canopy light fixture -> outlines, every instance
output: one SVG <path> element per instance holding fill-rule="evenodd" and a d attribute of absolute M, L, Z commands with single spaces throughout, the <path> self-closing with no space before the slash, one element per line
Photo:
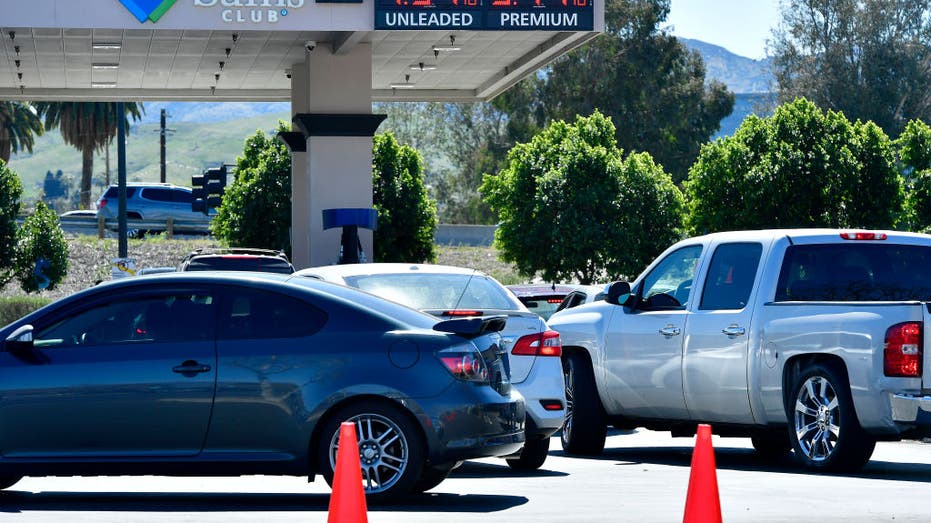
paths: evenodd
<path fill-rule="evenodd" d="M 91 44 L 93 49 L 102 50 L 118 50 L 122 47 L 121 43 L 115 42 L 95 42 Z"/>
<path fill-rule="evenodd" d="M 435 53 L 440 51 L 445 52 L 452 52 L 461 50 L 461 46 L 455 45 L 455 38 L 454 34 L 449 36 L 450 41 L 450 45 L 437 45 L 433 46 L 433 50 Z"/>
<path fill-rule="evenodd" d="M 91 85 L 92 88 L 115 88 L 116 86 L 116 82 L 92 82 Z"/>
<path fill-rule="evenodd" d="M 117 69 L 119 68 L 119 64 L 115 63 L 93 63 L 92 65 L 93 69 Z"/>
<path fill-rule="evenodd" d="M 402 82 L 393 83 L 389 86 L 393 89 L 409 89 L 414 88 L 416 84 L 410 81 L 410 75 L 408 74 L 404 76 L 406 81 Z"/>
<path fill-rule="evenodd" d="M 410 66 L 410 70 L 419 71 L 432 71 L 437 69 L 437 64 L 427 64 L 423 62 L 418 63 L 412 64 Z"/>

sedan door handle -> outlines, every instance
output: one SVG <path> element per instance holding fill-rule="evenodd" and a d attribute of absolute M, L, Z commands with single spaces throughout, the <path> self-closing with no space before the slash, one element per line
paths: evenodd
<path fill-rule="evenodd" d="M 182 363 L 181 365 L 173 367 L 173 372 L 187 375 L 207 372 L 211 371 L 211 365 L 201 364 L 193 360 L 189 360 Z"/>
<path fill-rule="evenodd" d="M 681 329 L 670 324 L 659 330 L 658 332 L 668 338 L 675 336 L 681 335 Z"/>
<path fill-rule="evenodd" d="M 741 327 L 736 324 L 733 324 L 725 328 L 721 332 L 730 337 L 734 337 L 743 335 L 746 333 L 745 328 Z"/>

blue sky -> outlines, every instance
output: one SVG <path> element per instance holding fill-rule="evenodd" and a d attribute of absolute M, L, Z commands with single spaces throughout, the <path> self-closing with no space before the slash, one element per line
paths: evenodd
<path fill-rule="evenodd" d="M 671 0 L 671 10 L 667 21 L 672 33 L 678 36 L 700 40 L 721 46 L 738 55 L 756 59 L 765 57 L 766 40 L 771 38 L 771 29 L 779 22 L 779 0 Z"/>

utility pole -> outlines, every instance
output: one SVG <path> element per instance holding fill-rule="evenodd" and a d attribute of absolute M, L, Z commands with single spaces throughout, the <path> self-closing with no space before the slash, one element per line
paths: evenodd
<path fill-rule="evenodd" d="M 117 150 L 118 176 L 118 192 L 119 196 L 118 203 L 118 254 L 119 258 L 126 258 L 128 254 L 126 212 L 126 153 L 125 148 L 126 130 L 125 121 L 126 119 L 124 102 L 117 102 L 117 115 L 118 119 L 117 136 L 118 145 Z"/>
<path fill-rule="evenodd" d="M 162 108 L 160 114 L 160 183 L 166 183 L 166 109 Z"/>

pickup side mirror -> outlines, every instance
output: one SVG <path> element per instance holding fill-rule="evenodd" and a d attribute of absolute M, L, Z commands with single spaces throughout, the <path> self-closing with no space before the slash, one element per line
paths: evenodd
<path fill-rule="evenodd" d="M 19 327 L 6 338 L 4 345 L 6 350 L 10 352 L 20 352 L 32 350 L 34 346 L 33 333 L 33 325 L 27 324 Z"/>
<path fill-rule="evenodd" d="M 631 290 L 630 284 L 624 280 L 620 282 L 615 282 L 609 285 L 605 299 L 606 302 L 616 305 L 624 305 L 629 301 Z"/>

